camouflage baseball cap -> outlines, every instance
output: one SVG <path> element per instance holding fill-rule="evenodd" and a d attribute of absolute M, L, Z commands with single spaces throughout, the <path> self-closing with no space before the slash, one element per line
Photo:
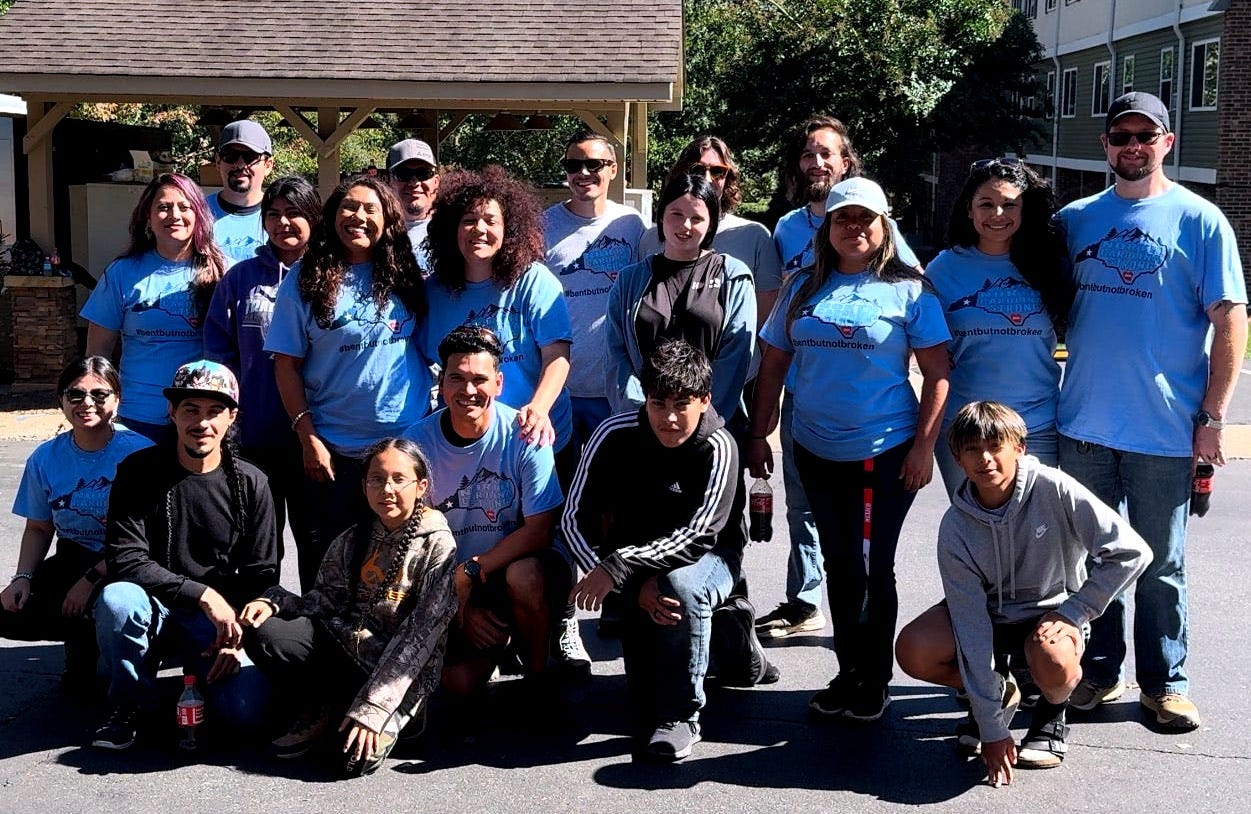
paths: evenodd
<path fill-rule="evenodd" d="M 164 389 L 163 394 L 171 403 L 176 404 L 186 398 L 203 397 L 214 398 L 233 408 L 239 407 L 239 387 L 236 377 L 228 367 L 219 363 L 207 360 L 200 360 L 182 365 L 175 373 L 171 386 Z"/>

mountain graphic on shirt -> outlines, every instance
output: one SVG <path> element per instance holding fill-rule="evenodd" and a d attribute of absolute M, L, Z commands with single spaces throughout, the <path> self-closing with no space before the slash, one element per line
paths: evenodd
<path fill-rule="evenodd" d="M 1096 261 L 1115 273 L 1124 285 L 1133 285 L 1138 278 L 1156 273 L 1168 259 L 1168 250 L 1163 242 L 1147 234 L 1137 227 L 1118 230 L 1114 227 L 1100 240 L 1081 249 L 1075 256 L 1075 265 L 1087 260 Z"/>
<path fill-rule="evenodd" d="M 153 299 L 140 299 L 133 304 L 130 309 L 132 313 L 139 314 L 151 311 L 161 312 L 184 321 L 192 328 L 199 328 L 201 320 L 194 308 L 194 297 L 192 293 L 193 286 L 189 285 L 182 291 L 159 295 Z"/>
<path fill-rule="evenodd" d="M 500 330 L 506 328 L 513 330 L 511 321 L 506 318 L 512 316 L 520 317 L 520 310 L 507 306 L 501 306 L 497 303 L 490 303 L 476 311 L 470 310 L 462 326 L 472 326 L 485 327 L 496 333 L 502 347 L 506 352 L 512 350 L 517 343 L 517 339 L 510 335 L 504 335 Z M 502 313 L 504 319 L 498 319 Z"/>
<path fill-rule="evenodd" d="M 585 271 L 601 274 L 615 282 L 618 270 L 631 263 L 633 252 L 628 241 L 608 235 L 601 235 L 593 241 L 590 242 L 579 257 L 559 271 L 559 276 L 566 276 Z"/>
<path fill-rule="evenodd" d="M 802 250 L 785 262 L 784 268 L 784 272 L 788 273 L 802 268 L 811 263 L 806 263 L 805 258 L 812 256 L 813 244 L 811 239 Z"/>
<path fill-rule="evenodd" d="M 489 521 L 494 523 L 502 511 L 512 505 L 517 497 L 517 489 L 515 483 L 509 478 L 486 468 L 475 473 L 472 478 L 464 477 L 456 490 L 436 506 L 440 511 L 446 512 L 453 509 L 462 509 L 468 511 L 481 511 Z"/>
<path fill-rule="evenodd" d="M 814 304 L 804 306 L 797 315 L 797 319 L 811 318 L 836 328 L 845 339 L 850 339 L 860 330 L 870 327 L 881 317 L 882 311 L 879 305 L 855 294 L 844 299 L 832 300 L 822 300 Z"/>
<path fill-rule="evenodd" d="M 979 290 L 959 298 L 952 302 L 947 309 L 949 313 L 968 308 L 972 308 L 1003 317 L 1012 324 L 1018 326 L 1022 324 L 1031 316 L 1043 310 L 1042 300 L 1038 292 L 1023 281 L 1005 277 L 994 280 L 986 279 Z"/>
<path fill-rule="evenodd" d="M 67 493 L 54 497 L 50 504 L 54 511 L 68 511 L 81 516 L 91 518 L 103 524 L 107 513 L 108 498 L 113 480 L 107 477 L 101 476 L 88 480 L 80 478 L 74 487 Z"/>
<path fill-rule="evenodd" d="M 402 319 L 389 318 L 384 319 L 374 302 L 370 300 L 357 302 L 330 323 L 326 330 L 332 330 L 343 327 L 353 322 L 361 326 L 380 325 L 384 326 L 394 334 L 399 334 L 404 327 L 413 320 L 412 314 L 405 314 Z"/>

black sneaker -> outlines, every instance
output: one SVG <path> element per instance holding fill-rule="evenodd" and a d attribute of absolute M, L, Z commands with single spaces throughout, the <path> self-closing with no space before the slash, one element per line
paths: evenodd
<path fill-rule="evenodd" d="M 1062 763 L 1067 751 L 1066 739 L 1070 729 L 1065 722 L 1065 714 L 1062 707 L 1058 715 L 1046 721 L 1033 723 L 1022 740 L 1018 752 L 1017 766 L 1021 768 L 1034 769 L 1054 768 Z"/>
<path fill-rule="evenodd" d="M 810 606 L 796 602 L 788 601 L 782 603 L 772 612 L 756 620 L 756 631 L 759 636 L 766 639 L 783 638 L 802 633 L 813 633 L 821 631 L 826 626 L 826 619 L 819 607 Z"/>
<path fill-rule="evenodd" d="M 124 750 L 130 748 L 135 742 L 137 735 L 136 720 L 139 712 L 135 706 L 128 704 L 115 704 L 112 708 L 106 722 L 94 732 L 92 743 L 95 747 L 113 750 Z"/>
<path fill-rule="evenodd" d="M 694 746 L 701 740 L 700 727 L 697 722 L 689 721 L 664 722 L 653 731 L 644 753 L 646 758 L 659 762 L 674 762 L 688 757 L 692 752 Z"/>
<path fill-rule="evenodd" d="M 849 702 L 839 717 L 846 720 L 867 723 L 879 720 L 884 714 L 891 702 L 891 698 L 888 688 L 865 685 L 861 685 L 850 694 Z"/>
<path fill-rule="evenodd" d="M 325 732 L 330 723 L 329 710 L 326 706 L 315 706 L 301 712 L 285 733 L 271 741 L 269 751 L 272 756 L 282 759 L 292 759 L 300 757 L 308 752 Z"/>
<path fill-rule="evenodd" d="M 858 686 L 857 680 L 849 673 L 840 672 L 828 685 L 825 689 L 819 691 L 810 699 L 809 708 L 811 714 L 818 718 L 833 719 L 840 717 L 846 710 L 853 694 Z"/>
<path fill-rule="evenodd" d="M 746 597 L 736 596 L 714 610 L 711 622 L 711 647 L 715 655 L 718 682 L 723 686 L 736 687 L 749 687 L 763 683 L 775 683 L 780 676 L 780 671 L 769 662 L 755 630 L 755 608 Z"/>

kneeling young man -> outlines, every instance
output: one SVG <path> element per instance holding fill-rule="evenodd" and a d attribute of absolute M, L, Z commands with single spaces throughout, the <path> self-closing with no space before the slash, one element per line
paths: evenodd
<path fill-rule="evenodd" d="M 180 366 L 165 394 L 176 436 L 130 455 L 118 466 L 110 498 L 105 538 L 108 581 L 95 605 L 94 616 L 102 666 L 109 678 L 110 717 L 94 734 L 93 746 L 122 750 L 134 744 L 139 707 L 151 699 L 161 658 L 173 655 L 204 684 L 211 716 L 238 727 L 260 724 L 268 685 L 242 652 L 238 608 L 279 582 L 274 505 L 264 473 L 240 457 L 228 435 L 238 413 L 239 387 L 229 368 L 207 360 Z"/>
<path fill-rule="evenodd" d="M 968 691 L 971 721 L 958 727 L 958 746 L 982 757 L 991 785 L 1011 783 L 1014 766 L 1045 768 L 1059 765 L 1066 752 L 1065 702 L 1081 678 L 1081 661 L 1088 625 L 1150 563 L 1151 555 L 1144 541 L 1121 517 L 1070 476 L 1025 455 L 1026 424 L 1014 410 L 994 402 L 973 402 L 960 409 L 950 431 L 949 445 L 966 477 L 940 524 L 937 556 L 946 599 L 904 627 L 895 646 L 900 668 L 917 679 Z M 1034 710 L 1032 722 L 1018 750 L 1008 729 L 1021 695 L 1008 674 L 1009 661 L 1025 660 L 1043 695 Z M 1096 558 L 1088 575 L 1085 570 L 1088 556 Z"/>
<path fill-rule="evenodd" d="M 464 697 L 483 689 L 511 640 L 535 689 L 546 693 L 549 631 L 554 609 L 562 609 L 570 581 L 568 566 L 552 546 L 562 495 L 556 476 L 552 447 L 527 443 L 517 426 L 517 410 L 496 400 L 503 388 L 502 343 L 489 329 L 461 325 L 439 343 L 441 396 L 447 406 L 414 425 L 405 435 L 419 445 L 431 461 L 430 493 L 434 506 L 444 514 L 457 544 L 455 582 L 460 607 L 451 629 L 442 682 L 449 694 Z"/>
<path fill-rule="evenodd" d="M 708 665 L 713 610 L 729 596 L 740 573 L 743 533 L 722 534 L 734 523 L 743 523 L 741 506 L 733 512 L 739 467 L 737 448 L 721 417 L 711 407 L 711 368 L 704 355 L 681 340 L 662 343 L 642 369 L 641 383 L 647 399 L 643 409 L 610 417 L 592 435 L 575 476 L 562 521 L 564 538 L 586 576 L 575 586 L 569 598 L 585 610 L 596 611 L 609 592 L 620 591 L 627 609 L 622 639 L 633 728 L 644 756 L 661 762 L 686 758 L 700 738 L 699 714 L 705 702 L 704 680 Z"/>

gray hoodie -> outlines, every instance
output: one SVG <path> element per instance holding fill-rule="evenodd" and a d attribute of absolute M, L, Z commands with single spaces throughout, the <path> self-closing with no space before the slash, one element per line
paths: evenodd
<path fill-rule="evenodd" d="M 1117 512 L 1105 505 L 1075 479 L 1026 455 L 1019 460 L 1013 495 L 1002 513 L 985 510 L 977 501 L 967 480 L 959 487 L 940 525 L 938 544 L 939 567 L 956 640 L 959 668 L 983 742 L 1002 740 L 1010 735 L 1001 707 L 1001 683 L 993 668 L 993 625 L 1029 621 L 1053 610 L 1080 628 L 1103 613 L 1110 601 L 1135 580 L 1152 558 L 1146 543 Z M 1094 568 L 1086 575 L 1086 556 L 1096 557 Z"/>

